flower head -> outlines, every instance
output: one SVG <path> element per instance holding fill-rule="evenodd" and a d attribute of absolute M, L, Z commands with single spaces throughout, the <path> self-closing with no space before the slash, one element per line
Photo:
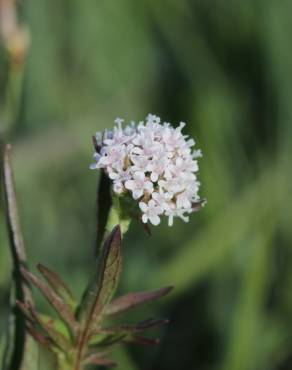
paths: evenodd
<path fill-rule="evenodd" d="M 163 121 L 157 116 L 149 114 L 144 121 L 138 123 L 132 122 L 122 128 L 123 119 L 117 118 L 115 121 L 116 125 L 113 130 L 102 133 L 97 133 L 95 139 L 98 146 L 94 155 L 95 163 L 89 167 L 93 169 L 103 169 L 113 183 L 113 191 L 119 195 L 126 194 L 139 202 L 139 208 L 142 213 L 142 222 L 146 224 L 149 220 L 153 225 L 159 225 L 161 215 L 167 216 L 171 226 L 174 217 L 178 217 L 187 222 L 189 218 L 188 215 L 199 208 L 203 204 L 198 194 L 200 183 L 197 178 L 198 166 L 198 158 L 203 155 L 199 149 L 194 150 L 195 141 L 182 133 L 185 123 L 181 122 L 179 126 L 175 128 L 168 123 Z"/>

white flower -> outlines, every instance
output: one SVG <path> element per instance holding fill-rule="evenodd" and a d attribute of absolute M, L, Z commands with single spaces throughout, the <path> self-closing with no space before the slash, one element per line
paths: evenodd
<path fill-rule="evenodd" d="M 178 217 L 187 222 L 189 218 L 189 214 L 193 212 L 193 204 L 200 200 L 198 193 L 200 184 L 197 179 L 198 165 L 198 159 L 203 155 L 199 149 L 193 149 L 196 141 L 181 133 L 185 123 L 181 123 L 177 128 L 173 128 L 170 123 L 164 122 L 157 116 L 149 114 L 145 121 L 141 121 L 136 125 L 134 121 L 122 128 L 123 119 L 119 118 L 115 120 L 116 125 L 113 130 L 96 134 L 96 152 L 94 156 L 95 162 L 89 168 L 96 169 L 103 169 L 113 182 L 113 191 L 119 194 L 127 194 L 136 200 L 140 200 L 139 205 L 144 223 L 150 222 L 154 225 L 160 224 L 160 216 L 164 215 L 168 217 L 169 225 L 172 225 L 174 217 Z"/>
<path fill-rule="evenodd" d="M 142 222 L 147 224 L 148 220 L 154 225 L 158 225 L 160 222 L 160 218 L 159 216 L 162 212 L 162 208 L 159 206 L 157 204 L 152 198 L 147 204 L 143 202 L 140 202 L 139 205 L 140 208 L 143 213 L 142 218 Z"/>
<path fill-rule="evenodd" d="M 153 184 L 145 175 L 145 173 L 136 171 L 138 172 L 133 172 L 133 179 L 131 180 L 127 180 L 125 183 L 125 188 L 132 191 L 133 198 L 136 199 L 140 198 L 144 193 L 145 190 L 148 193 L 152 193 L 153 189 Z"/>

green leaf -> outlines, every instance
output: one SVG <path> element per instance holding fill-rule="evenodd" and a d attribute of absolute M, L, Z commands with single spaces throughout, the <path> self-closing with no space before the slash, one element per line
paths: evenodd
<path fill-rule="evenodd" d="M 58 275 L 43 265 L 39 263 L 37 266 L 38 269 L 47 281 L 51 287 L 55 292 L 64 302 L 70 306 L 73 311 L 77 308 L 77 303 L 72 294 L 72 293 L 68 287 Z"/>
<path fill-rule="evenodd" d="M 99 324 L 102 315 L 106 306 L 110 301 L 117 287 L 119 280 L 122 266 L 121 249 L 121 231 L 119 226 L 116 226 L 106 240 L 104 244 L 97 274 L 94 279 L 90 284 L 85 293 L 82 300 L 79 314 L 84 326 L 88 328 L 90 331 L 94 330 Z"/>
<path fill-rule="evenodd" d="M 173 288 L 172 286 L 169 286 L 158 290 L 146 292 L 142 292 L 130 293 L 114 300 L 109 304 L 107 306 L 105 312 L 106 315 L 112 315 L 120 313 L 126 311 L 142 304 L 150 302 L 160 298 L 168 294 Z"/>

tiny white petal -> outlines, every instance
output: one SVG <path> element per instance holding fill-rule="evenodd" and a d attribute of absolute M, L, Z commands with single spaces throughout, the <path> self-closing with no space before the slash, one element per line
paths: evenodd
<path fill-rule="evenodd" d="M 142 217 L 142 221 L 143 223 L 147 223 L 148 221 L 148 216 L 145 214 L 143 214 Z"/>
<path fill-rule="evenodd" d="M 140 201 L 139 206 L 141 210 L 141 211 L 146 212 L 147 212 L 148 208 L 146 204 L 147 203 L 141 202 Z"/>
<path fill-rule="evenodd" d="M 156 215 L 152 215 L 154 216 L 150 216 L 149 219 L 152 224 L 156 226 L 160 223 L 160 217 Z"/>

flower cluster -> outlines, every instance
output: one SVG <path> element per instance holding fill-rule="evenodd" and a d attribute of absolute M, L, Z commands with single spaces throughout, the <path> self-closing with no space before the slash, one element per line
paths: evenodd
<path fill-rule="evenodd" d="M 154 225 L 159 225 L 161 216 L 166 214 L 170 227 L 173 223 L 173 217 L 179 217 L 187 222 L 188 214 L 192 213 L 200 201 L 198 193 L 200 184 L 196 175 L 198 168 L 197 158 L 202 157 L 201 150 L 193 150 L 194 140 L 181 133 L 185 124 L 181 122 L 177 128 L 173 128 L 168 122 L 161 123 L 160 117 L 149 114 L 145 120 L 138 123 L 132 122 L 128 125 L 122 127 L 123 120 L 118 117 L 115 121 L 116 125 L 112 131 L 106 131 L 102 133 L 97 133 L 95 137 L 96 143 L 95 163 L 91 165 L 91 169 L 104 169 L 108 176 L 113 182 L 113 191 L 119 194 L 130 193 L 133 199 L 139 201 L 139 206 L 142 213 L 143 224 L 149 221 Z"/>

